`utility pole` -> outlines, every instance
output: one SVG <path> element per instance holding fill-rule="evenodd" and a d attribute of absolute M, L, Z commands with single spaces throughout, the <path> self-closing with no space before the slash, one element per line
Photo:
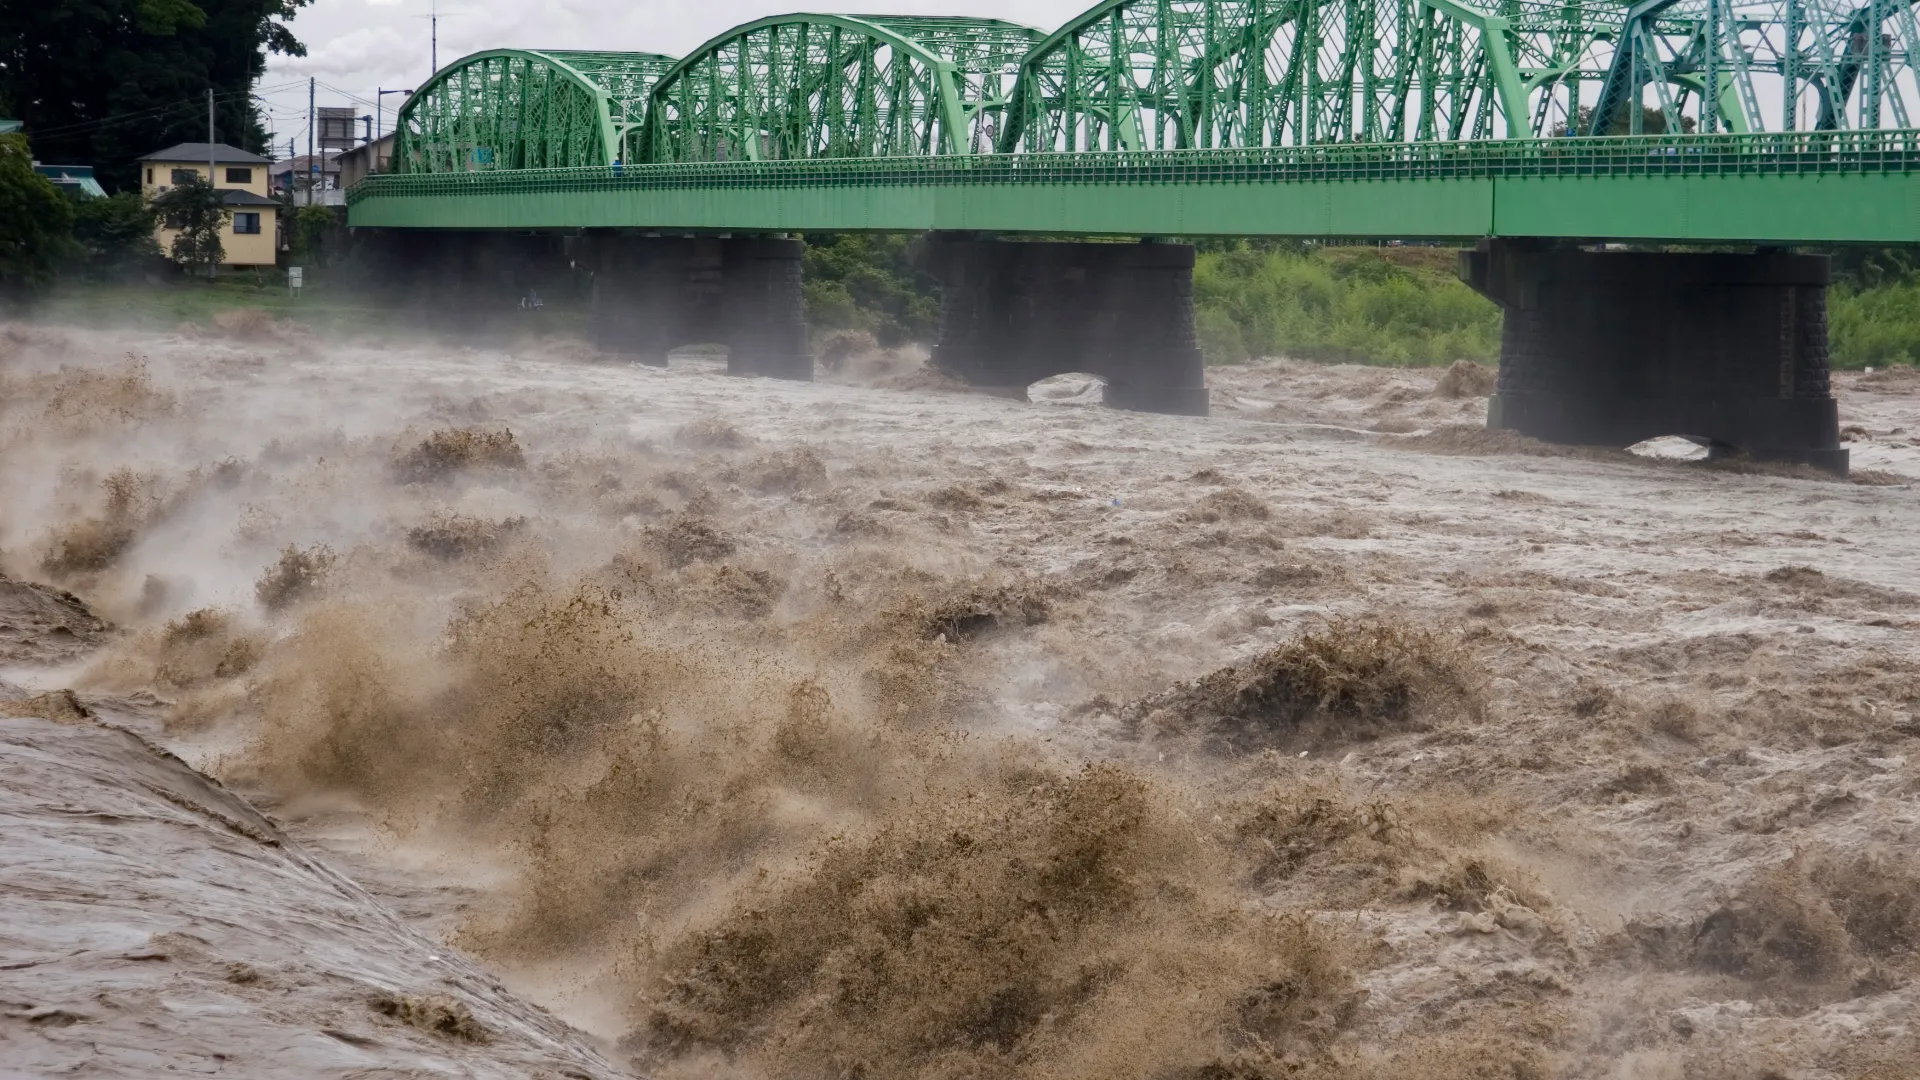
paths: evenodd
<path fill-rule="evenodd" d="M 310 76 L 309 85 L 308 162 L 306 169 L 307 175 L 307 205 L 312 206 L 312 200 L 314 163 L 313 158 L 314 151 L 315 99 L 315 78 Z"/>
<path fill-rule="evenodd" d="M 215 110 L 213 89 L 209 86 L 207 90 L 208 130 L 208 180 L 214 199 L 218 201 L 215 158 Z M 216 274 L 216 263 L 210 259 L 207 268 L 207 277 L 212 280 Z"/>

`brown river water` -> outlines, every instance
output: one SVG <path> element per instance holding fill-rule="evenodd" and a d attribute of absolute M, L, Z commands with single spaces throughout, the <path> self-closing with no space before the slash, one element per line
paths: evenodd
<path fill-rule="evenodd" d="M 0 328 L 0 922 L 0 1075 L 917 1078 L 1816 1080 L 1920 1075 L 1920 372 L 1837 376 L 1855 476 L 1709 462 L 1679 439 L 1619 452 L 1558 449 L 1483 431 L 1485 381 L 1468 373 L 1278 362 L 1214 369 L 1212 418 L 1108 412 L 1088 379 L 1049 379 L 1025 402 L 964 392 L 906 353 L 858 355 L 811 385 L 727 377 L 714 357 L 678 356 L 668 371 L 619 366 L 570 341 L 495 348 L 329 342 L 295 326 L 243 321 L 163 335 L 11 324 Z"/>

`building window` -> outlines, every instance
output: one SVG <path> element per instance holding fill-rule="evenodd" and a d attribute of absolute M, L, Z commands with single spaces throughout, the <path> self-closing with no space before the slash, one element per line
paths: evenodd
<path fill-rule="evenodd" d="M 225 181 L 230 184 L 250 184 L 252 180 L 252 168 L 234 168 L 230 167 L 225 170 Z"/>
<path fill-rule="evenodd" d="M 176 186 L 193 182 L 200 176 L 196 169 L 184 169 L 176 168 L 171 170 L 171 183 Z"/>
<path fill-rule="evenodd" d="M 233 231 L 237 234 L 259 234 L 261 230 L 261 215 L 257 212 L 237 212 L 234 216 L 234 222 Z"/>
<path fill-rule="evenodd" d="M 145 175 L 146 183 L 150 185 L 153 183 L 153 169 L 149 166 L 145 171 Z"/>

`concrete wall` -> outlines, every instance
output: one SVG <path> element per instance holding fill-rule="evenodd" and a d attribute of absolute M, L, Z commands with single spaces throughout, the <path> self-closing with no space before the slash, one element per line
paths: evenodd
<path fill-rule="evenodd" d="M 339 167 L 339 179 L 338 186 L 342 189 L 348 188 L 369 173 L 386 172 L 390 168 L 395 137 L 392 132 L 375 141 L 341 153 L 337 159 Z"/>

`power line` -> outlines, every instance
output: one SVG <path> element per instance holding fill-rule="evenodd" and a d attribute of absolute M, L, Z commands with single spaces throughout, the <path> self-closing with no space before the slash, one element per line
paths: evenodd
<path fill-rule="evenodd" d="M 34 127 L 29 134 L 39 136 L 66 134 L 88 130 L 113 124 L 149 118 L 199 104 L 204 98 L 196 99 L 184 99 L 165 105 L 126 113 L 114 114 L 92 120 L 51 127 Z M 216 100 L 231 100 L 236 94 L 217 95 Z"/>
<path fill-rule="evenodd" d="M 318 85 L 355 103 L 365 106 L 374 106 L 374 102 L 361 96 L 321 81 Z"/>
<path fill-rule="evenodd" d="M 205 97 L 184 98 L 167 104 L 125 113 L 113 114 L 87 121 L 45 128 L 37 127 L 31 129 L 28 134 L 38 137 L 80 133 L 115 124 L 150 118 L 189 106 L 197 106 L 204 101 Z M 245 97 L 258 97 L 262 94 L 284 89 L 292 84 L 263 88 L 258 92 L 251 90 L 228 91 L 214 94 L 215 100 L 223 102 Z"/>

